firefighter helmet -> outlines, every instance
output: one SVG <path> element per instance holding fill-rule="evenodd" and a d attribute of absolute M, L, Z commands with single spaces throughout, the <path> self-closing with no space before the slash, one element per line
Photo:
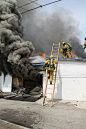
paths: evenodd
<path fill-rule="evenodd" d="M 53 58 L 53 55 L 51 55 L 50 58 Z"/>
<path fill-rule="evenodd" d="M 65 43 L 66 42 L 63 42 L 63 46 Z"/>
<path fill-rule="evenodd" d="M 86 41 L 86 36 L 85 39 Z"/>

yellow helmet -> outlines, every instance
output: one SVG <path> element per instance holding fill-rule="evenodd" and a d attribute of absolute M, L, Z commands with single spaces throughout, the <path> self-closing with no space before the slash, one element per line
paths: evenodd
<path fill-rule="evenodd" d="M 63 46 L 65 43 L 66 42 L 62 42 Z"/>
<path fill-rule="evenodd" d="M 53 58 L 53 55 L 51 55 L 50 58 Z"/>

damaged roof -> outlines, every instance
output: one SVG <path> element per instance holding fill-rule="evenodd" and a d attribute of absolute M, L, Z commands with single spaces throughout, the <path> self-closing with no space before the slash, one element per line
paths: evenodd
<path fill-rule="evenodd" d="M 59 57 L 59 61 L 86 61 L 86 59 L 76 58 L 67 58 Z M 51 57 L 47 57 L 43 60 L 41 61 L 43 62 L 37 62 L 39 63 L 34 62 L 33 65 L 44 65 L 44 62 Z M 57 59 L 57 57 L 54 57 L 54 59 Z"/>

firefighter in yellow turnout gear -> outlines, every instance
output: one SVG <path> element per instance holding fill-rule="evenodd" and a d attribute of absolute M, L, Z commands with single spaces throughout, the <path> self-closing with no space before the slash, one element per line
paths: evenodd
<path fill-rule="evenodd" d="M 67 55 L 67 58 L 71 58 L 72 57 L 70 53 L 72 49 L 72 46 L 68 43 L 66 43 L 62 41 L 62 46 L 61 50 L 62 56 L 64 59 Z"/>
<path fill-rule="evenodd" d="M 86 38 L 85 36 L 84 48 L 85 50 L 86 46 Z"/>
<path fill-rule="evenodd" d="M 49 80 L 50 78 L 50 84 L 52 84 L 53 78 L 53 72 L 55 68 L 55 64 L 59 63 L 58 62 L 58 60 L 56 58 L 54 61 L 53 56 L 52 54 L 49 59 L 46 61 L 45 60 L 45 64 L 47 71 L 47 76 Z"/>

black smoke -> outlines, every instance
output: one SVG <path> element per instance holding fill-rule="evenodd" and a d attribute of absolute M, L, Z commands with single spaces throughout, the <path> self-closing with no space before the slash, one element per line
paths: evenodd
<path fill-rule="evenodd" d="M 53 43 L 62 43 L 62 39 L 65 43 L 66 42 L 71 44 L 73 48 L 73 52 L 77 57 L 86 58 L 86 53 L 84 51 L 83 47 L 79 38 L 81 34 L 80 29 L 79 31 L 79 26 L 78 21 L 75 20 L 72 16 L 71 12 L 59 7 L 58 8 L 54 8 L 54 9 L 53 13 L 48 13 L 46 10 L 45 12 L 45 8 L 40 9 L 42 8 L 35 10 L 37 11 L 28 12 L 27 14 L 23 14 L 23 18 L 22 16 L 23 21 L 22 22 L 25 29 L 25 34 L 24 39 L 26 40 L 30 39 L 32 41 L 35 48 L 35 53 L 39 52 L 43 52 L 49 55 L 50 55 L 51 48 Z M 60 55 L 61 57 L 61 52 Z M 24 11 L 23 9 L 22 11 Z"/>
<path fill-rule="evenodd" d="M 33 53 L 34 49 L 32 42 L 28 41 L 25 41 L 22 39 L 23 35 L 23 27 L 21 23 L 22 21 L 22 17 L 20 13 L 17 8 L 17 4 L 16 0 L 0 0 L 0 71 L 4 73 L 5 74 L 9 73 L 10 75 L 15 76 L 16 76 L 27 79 L 36 80 L 40 79 L 40 75 L 37 70 L 33 67 L 33 65 L 28 62 L 28 57 Z"/>

